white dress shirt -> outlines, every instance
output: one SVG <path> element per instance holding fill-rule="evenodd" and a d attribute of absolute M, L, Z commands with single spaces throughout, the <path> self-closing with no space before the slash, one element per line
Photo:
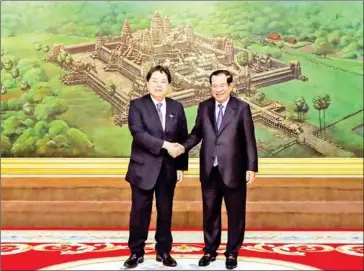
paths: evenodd
<path fill-rule="evenodd" d="M 160 102 L 156 100 L 151 96 L 150 96 L 156 108 L 157 111 L 157 105 L 158 103 L 162 103 L 161 110 L 160 108 L 162 115 L 162 123 L 163 131 L 165 130 L 165 126 L 166 114 L 166 100 L 165 98 Z"/>

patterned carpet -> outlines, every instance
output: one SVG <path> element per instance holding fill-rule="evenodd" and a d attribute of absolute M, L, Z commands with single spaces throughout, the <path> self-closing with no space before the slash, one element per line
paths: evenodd
<path fill-rule="evenodd" d="M 1 270 L 124 270 L 123 263 L 130 253 L 127 245 L 128 231 L 120 229 L 105 230 L 99 229 L 82 230 L 74 229 L 3 229 L 1 233 Z M 245 240 L 239 254 L 237 270 L 363 270 L 363 231 L 357 230 L 325 231 L 321 230 L 298 231 L 288 230 L 283 231 L 269 230 L 261 231 L 249 230 L 246 234 Z M 179 270 L 225 270 L 225 259 L 223 253 L 226 242 L 226 232 L 224 231 L 222 237 L 222 242 L 217 260 L 206 267 L 202 268 L 198 267 L 197 263 L 202 254 L 203 242 L 202 230 L 177 230 L 173 232 L 174 242 L 172 252 L 178 264 L 175 268 L 166 268 L 160 263 L 155 261 L 154 240 L 154 230 L 149 233 L 146 249 L 145 261 L 133 270 L 154 270 L 158 269 Z"/>

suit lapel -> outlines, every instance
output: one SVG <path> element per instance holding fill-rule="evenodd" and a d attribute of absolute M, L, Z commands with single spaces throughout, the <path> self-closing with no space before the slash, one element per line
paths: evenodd
<path fill-rule="evenodd" d="M 163 133 L 163 128 L 160 120 L 158 114 L 157 109 L 153 102 L 152 97 L 151 99 L 150 95 L 147 95 L 145 101 L 146 99 L 146 106 L 148 114 L 148 117 L 150 117 L 152 123 L 156 123 L 156 127 Z"/>
<path fill-rule="evenodd" d="M 170 101 L 167 97 L 166 99 L 166 108 L 165 125 L 165 131 L 169 131 L 172 126 L 173 122 L 175 122 L 177 116 L 175 111 L 174 113 L 174 108 L 173 108 L 171 100 Z"/>
<path fill-rule="evenodd" d="M 237 107 L 237 102 L 234 97 L 230 97 L 230 99 L 227 105 L 227 107 L 224 114 L 220 128 L 217 134 L 218 137 L 224 129 L 229 123 L 232 120 L 235 113 L 235 111 Z"/>
<path fill-rule="evenodd" d="M 216 134 L 217 132 L 216 122 L 215 109 L 215 99 L 213 98 L 211 98 L 210 102 L 208 104 L 208 113 L 210 121 L 214 131 L 215 131 Z"/>

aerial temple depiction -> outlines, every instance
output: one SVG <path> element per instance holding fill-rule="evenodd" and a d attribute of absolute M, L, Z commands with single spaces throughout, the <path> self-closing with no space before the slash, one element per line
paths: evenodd
<path fill-rule="evenodd" d="M 253 93 L 259 88 L 296 79 L 306 81 L 306 77 L 301 74 L 300 62 L 294 61 L 286 64 L 273 58 L 269 55 L 260 55 L 246 49 L 234 47 L 233 39 L 226 37 L 208 37 L 195 32 L 190 24 L 171 29 L 171 21 L 167 15 L 163 20 L 158 11 L 154 11 L 151 22 L 151 28 L 132 32 L 132 25 L 125 19 L 120 36 L 109 36 L 97 37 L 95 42 L 66 46 L 61 45 L 55 46 L 48 60 L 59 64 L 59 54 L 65 54 L 71 56 L 71 60 L 61 65 L 67 71 L 61 80 L 67 85 L 84 84 L 90 87 L 113 106 L 115 114 L 114 119 L 116 125 L 123 125 L 127 123 L 129 101 L 146 93 L 145 75 L 152 65 L 160 64 L 166 66 L 170 69 L 172 77 L 172 88 L 168 96 L 180 101 L 186 107 L 194 105 L 210 97 L 209 75 L 216 69 L 228 69 L 234 76 L 234 84 L 233 95 L 239 96 L 243 93 Z M 284 124 L 284 117 L 279 114 L 283 106 L 275 103 L 266 110 L 257 105 L 252 106 L 255 119 L 260 119 L 268 124 L 296 135 L 300 132 L 298 126 L 294 124 Z M 236 56 L 242 53 L 246 54 L 246 60 L 242 63 L 238 61 Z"/>

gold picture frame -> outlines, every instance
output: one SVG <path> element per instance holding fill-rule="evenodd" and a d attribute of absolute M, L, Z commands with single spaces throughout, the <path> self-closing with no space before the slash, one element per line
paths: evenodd
<path fill-rule="evenodd" d="M 45 176 L 50 175 L 65 176 L 69 175 L 108 176 L 125 176 L 130 158 L 1 158 L 1 176 L 23 176 L 32 175 Z M 303 176 L 324 176 L 363 177 L 363 158 L 276 158 L 259 158 L 259 171 L 258 176 Z M 185 174 L 189 176 L 198 176 L 199 172 L 199 162 L 198 158 L 192 158 L 189 163 L 189 169 Z"/>

